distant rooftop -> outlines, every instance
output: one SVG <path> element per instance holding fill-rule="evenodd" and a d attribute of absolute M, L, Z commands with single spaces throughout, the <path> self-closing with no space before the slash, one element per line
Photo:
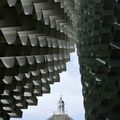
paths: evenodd
<path fill-rule="evenodd" d="M 59 111 L 55 112 L 54 113 L 50 118 L 46 119 L 48 120 L 73 120 L 73 119 L 69 117 L 67 113 L 65 111 L 65 103 L 62 99 L 62 98 L 61 96 L 58 102 L 58 105 L 57 110 Z"/>
<path fill-rule="evenodd" d="M 60 114 L 62 115 L 58 114 L 54 114 L 54 115 L 47 119 L 48 120 L 74 120 L 71 118 L 66 114 Z"/>

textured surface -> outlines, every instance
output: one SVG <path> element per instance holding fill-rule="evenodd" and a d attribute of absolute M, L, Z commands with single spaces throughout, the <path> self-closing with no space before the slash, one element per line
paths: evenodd
<path fill-rule="evenodd" d="M 118 0 L 79 0 L 79 4 L 77 4 L 79 14 L 79 18 L 78 31 L 79 39 L 77 42 L 78 53 L 80 66 L 81 77 L 83 88 L 84 104 L 86 113 L 85 114 L 86 120 L 120 120 L 120 66 L 120 1 Z"/>
<path fill-rule="evenodd" d="M 76 27 L 76 12 L 74 4 L 74 0 L 1 0 L 0 3 L 0 120 L 7 120 L 11 117 L 22 117 L 22 113 L 21 109 L 27 109 L 28 105 L 37 105 L 37 96 L 42 96 L 43 93 L 50 93 L 50 88 L 49 84 L 53 84 L 55 82 L 59 82 L 59 73 L 66 70 L 66 64 L 70 59 L 69 53 L 74 51 L 74 42 L 76 38 L 75 25 Z"/>

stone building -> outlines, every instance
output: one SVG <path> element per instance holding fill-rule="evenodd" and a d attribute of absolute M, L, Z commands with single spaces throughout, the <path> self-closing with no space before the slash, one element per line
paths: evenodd
<path fill-rule="evenodd" d="M 63 114 L 58 115 L 60 114 L 55 114 L 57 115 L 54 115 L 48 119 L 46 120 L 74 120 L 71 118 L 66 114 L 62 115 Z"/>
<path fill-rule="evenodd" d="M 53 115 L 49 118 L 46 120 L 74 120 L 72 118 L 68 116 L 68 115 L 65 111 L 65 104 L 63 100 L 62 101 L 62 97 L 60 97 L 60 99 L 58 103 L 58 109 L 57 107 L 58 111 L 53 114 L 55 115 Z"/>

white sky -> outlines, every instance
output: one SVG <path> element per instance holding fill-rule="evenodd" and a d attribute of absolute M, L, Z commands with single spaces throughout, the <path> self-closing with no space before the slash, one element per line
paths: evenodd
<path fill-rule="evenodd" d="M 76 53 L 72 53 L 71 55 L 71 59 L 69 63 L 67 63 L 67 71 L 60 74 L 60 82 L 56 83 L 52 85 L 51 86 L 51 90 L 50 94 L 46 94 L 41 97 L 38 97 L 38 105 L 36 106 L 28 107 L 28 109 L 27 110 L 23 110 L 23 117 L 19 119 L 17 118 L 17 120 L 44 120 L 48 119 L 51 115 L 52 116 L 55 111 L 57 111 L 57 110 L 58 101 L 61 94 L 65 103 L 65 109 L 70 117 L 74 119 L 75 120 L 85 120 L 84 115 L 83 99 L 82 96 L 82 89 L 80 81 L 80 77 L 79 68 L 78 59 Z M 16 120 L 16 119 L 10 119 L 12 120 Z"/>

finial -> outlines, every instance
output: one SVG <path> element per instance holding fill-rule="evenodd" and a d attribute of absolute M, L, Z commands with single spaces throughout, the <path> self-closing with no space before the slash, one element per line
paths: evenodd
<path fill-rule="evenodd" d="M 65 104 L 63 100 L 62 99 L 62 95 L 60 95 L 60 98 L 58 102 L 58 113 L 60 114 L 64 114 L 65 112 Z"/>

